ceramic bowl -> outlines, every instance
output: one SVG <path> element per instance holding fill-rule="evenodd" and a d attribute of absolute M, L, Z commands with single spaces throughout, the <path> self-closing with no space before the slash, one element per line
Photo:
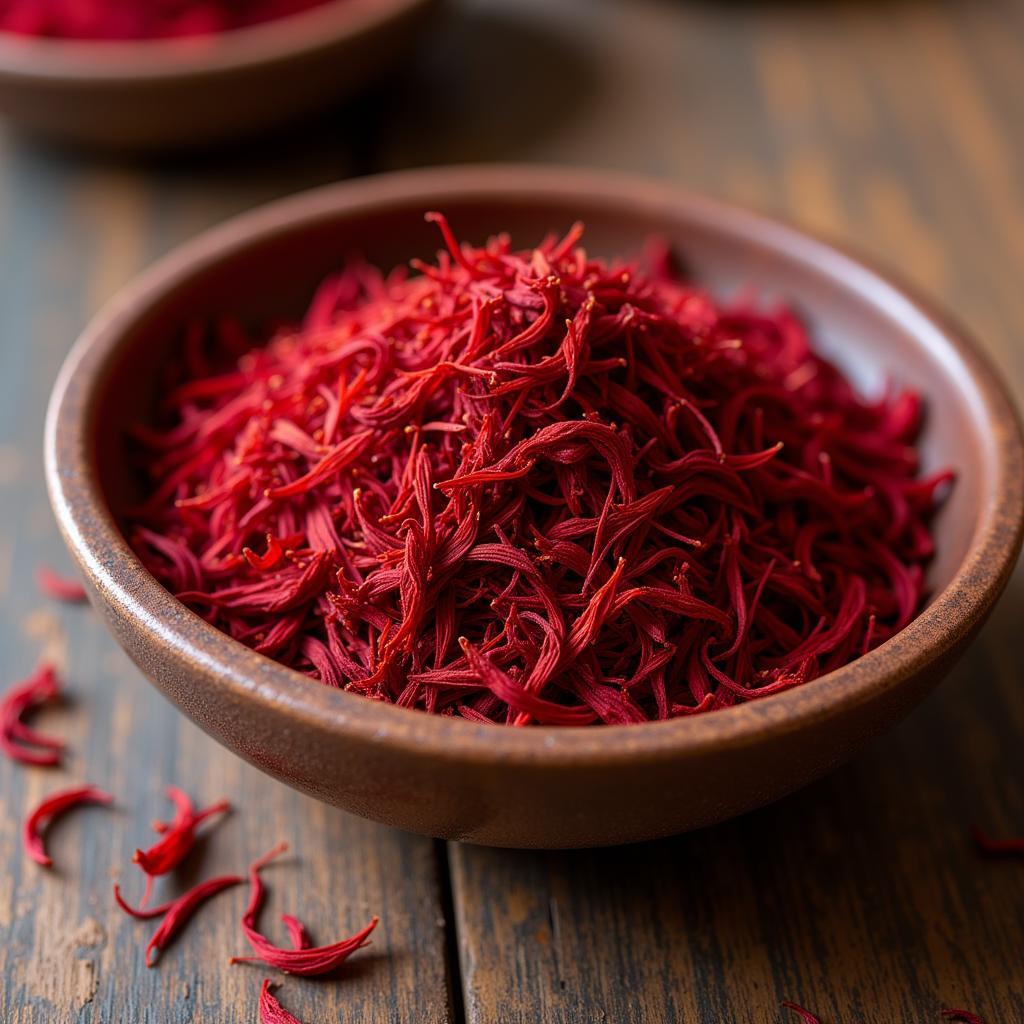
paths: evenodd
<path fill-rule="evenodd" d="M 207 37 L 119 42 L 101 42 L 32 38 L 0 32 L 0 112 L 29 132 L 63 144 L 143 151 L 216 144 L 280 125 L 299 115 L 322 108 L 393 64 L 405 51 L 439 0 L 332 0 L 320 7 L 259 25 Z"/>
<path fill-rule="evenodd" d="M 660 185 L 587 172 L 519 167 L 423 170 L 342 184 L 275 203 L 209 232 L 169 256 L 126 289 L 86 330 L 61 371 L 51 403 L 46 434 L 47 479 L 57 519 L 96 603 L 119 642 L 162 692 L 220 742 L 280 780 L 348 811 L 429 835 L 503 846 L 574 847 L 641 840 L 705 826 L 778 798 L 833 768 L 908 712 L 944 675 L 975 634 L 1007 581 L 1021 544 L 1024 467 L 1020 427 L 1003 385 L 972 342 L 926 304 L 854 258 L 791 228 Z M 316 284 L 350 252 L 387 266 L 438 250 L 437 230 L 421 216 L 429 209 L 445 210 L 459 236 L 476 241 L 505 228 L 524 245 L 583 218 L 591 251 L 608 256 L 634 252 L 654 232 L 666 237 L 682 254 L 692 276 L 722 294 L 755 281 L 765 298 L 786 297 L 806 316 L 820 347 L 867 390 L 893 379 L 919 388 L 932 411 L 922 443 L 925 469 L 952 466 L 959 480 L 936 522 L 938 554 L 930 570 L 931 602 L 907 628 L 879 648 L 838 671 L 776 696 L 706 715 L 638 726 L 569 729 L 484 726 L 390 706 L 326 687 L 243 647 L 213 628 L 164 590 L 129 549 L 112 513 L 132 497 L 122 469 L 122 429 L 150 406 L 157 368 L 187 319 L 230 310 L 256 321 L 302 311 Z"/>

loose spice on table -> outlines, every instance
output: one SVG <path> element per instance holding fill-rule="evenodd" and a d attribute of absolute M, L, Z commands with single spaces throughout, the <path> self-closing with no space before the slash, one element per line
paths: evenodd
<path fill-rule="evenodd" d="M 54 766 L 60 762 L 64 746 L 63 740 L 42 734 L 23 722 L 24 716 L 45 704 L 53 701 L 59 696 L 59 682 L 54 666 L 43 662 L 30 677 L 14 686 L 0 698 L 0 748 L 9 758 L 24 764 L 39 766 Z"/>
<path fill-rule="evenodd" d="M 962 1022 L 962 1024 L 986 1024 L 985 1020 L 979 1016 L 963 1009 L 950 1009 L 944 1008 L 940 1010 L 940 1015 L 943 1019 Z M 821 1024 L 820 1020 L 815 1014 L 796 1003 L 789 1001 L 782 1001 L 781 1006 L 797 1014 L 807 1024 Z"/>
<path fill-rule="evenodd" d="M 114 885 L 114 895 L 116 903 L 125 913 L 138 919 L 164 918 L 146 947 L 145 958 L 147 967 L 155 966 L 154 953 L 160 953 L 185 925 L 201 904 L 225 889 L 241 883 L 244 879 L 239 876 L 219 876 L 198 884 L 180 896 L 157 907 L 151 908 L 132 908 L 123 898 L 118 885 Z"/>
<path fill-rule="evenodd" d="M 308 934 L 302 922 L 288 914 L 282 918 L 293 944 L 292 950 L 278 947 L 257 930 L 257 921 L 264 897 L 264 887 L 259 871 L 288 848 L 283 842 L 252 863 L 249 870 L 250 899 L 242 919 L 242 929 L 254 952 L 254 956 L 236 956 L 231 958 L 230 963 L 260 962 L 288 973 L 305 976 L 318 976 L 334 972 L 355 952 L 368 945 L 368 937 L 380 920 L 374 916 L 367 926 L 353 936 L 325 946 L 316 947 L 310 946 Z"/>
<path fill-rule="evenodd" d="M 476 248 L 457 242 L 443 217 L 434 214 L 448 245 L 435 261 L 386 274 L 356 261 L 321 286 L 301 326 L 277 331 L 264 345 L 231 320 L 188 330 L 181 362 L 169 367 L 160 410 L 132 432 L 149 493 L 128 515 L 130 539 L 149 569 L 180 598 L 233 638 L 322 681 L 374 699 L 475 721 L 516 725 L 626 724 L 712 711 L 783 691 L 842 665 L 890 638 L 913 619 L 925 594 L 925 568 L 934 551 L 929 522 L 950 473 L 919 474 L 920 399 L 913 391 L 891 389 L 868 400 L 815 351 L 803 323 L 789 309 L 720 301 L 674 275 L 665 249 L 654 249 L 645 266 L 591 259 L 581 247 L 582 227 L 521 252 L 501 235 Z"/>
<path fill-rule="evenodd" d="M 981 851 L 991 856 L 1024 856 L 1024 837 L 992 838 L 978 826 L 974 824 L 971 828 L 971 835 L 974 842 Z"/>
<path fill-rule="evenodd" d="M 45 826 L 57 816 L 75 807 L 89 804 L 108 805 L 114 802 L 110 794 L 91 785 L 86 785 L 56 792 L 44 799 L 27 817 L 24 823 L 22 835 L 24 848 L 29 857 L 42 867 L 51 867 L 53 863 L 45 848 L 43 833 Z"/>
<path fill-rule="evenodd" d="M 949 1009 L 945 1008 L 940 1011 L 941 1015 L 944 1019 L 961 1022 L 961 1024 L 986 1024 L 983 1018 L 971 1012 L 961 1009 Z"/>
<path fill-rule="evenodd" d="M 168 786 L 166 790 L 167 797 L 176 805 L 175 818 L 169 823 L 155 821 L 152 828 L 163 837 L 147 850 L 136 849 L 133 860 L 146 875 L 146 883 L 141 905 L 145 906 L 151 894 L 154 879 L 171 871 L 182 862 L 194 846 L 197 827 L 209 818 L 230 811 L 230 803 L 226 800 L 221 800 L 197 812 L 190 797 L 176 786 Z"/>
<path fill-rule="evenodd" d="M 48 566 L 42 565 L 37 568 L 36 575 L 37 586 L 43 594 L 54 599 L 70 603 L 85 603 L 89 599 L 84 587 L 78 580 L 62 576 Z"/>
<path fill-rule="evenodd" d="M 821 1024 L 819 1018 L 808 1010 L 798 1004 L 788 1000 L 782 1002 L 781 1006 L 797 1014 L 804 1022 L 804 1024 Z"/>
<path fill-rule="evenodd" d="M 272 984 L 268 978 L 263 980 L 259 1004 L 260 1024 L 303 1024 L 296 1017 L 283 1008 L 270 990 Z"/>

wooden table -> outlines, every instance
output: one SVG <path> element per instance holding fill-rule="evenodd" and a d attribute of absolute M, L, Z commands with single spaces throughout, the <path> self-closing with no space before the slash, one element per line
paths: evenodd
<path fill-rule="evenodd" d="M 1024 373 L 1024 5 L 1011 2 L 822 2 L 507 0 L 458 5 L 405 75 L 338 114 L 266 146 L 158 166 L 87 161 L 0 135 L 0 639 L 2 686 L 27 673 L 44 652 L 65 667 L 71 699 L 45 723 L 71 740 L 67 768 L 46 773 L 0 762 L 0 1021 L 254 1022 L 261 969 L 226 963 L 241 947 L 236 924 L 245 896 L 239 888 L 204 909 L 155 970 L 145 969 L 142 950 L 150 930 L 114 910 L 109 887 L 117 876 L 136 894 L 130 851 L 151 840 L 145 822 L 167 812 L 161 788 L 172 780 L 205 800 L 228 794 L 239 809 L 203 842 L 202 872 L 234 869 L 279 837 L 293 841 L 295 854 L 270 873 L 272 912 L 297 911 L 326 939 L 382 915 L 374 945 L 337 981 L 284 980 L 281 1001 L 306 1021 L 776 1022 L 786 997 L 815 1009 L 826 1022 L 937 1022 L 940 1006 L 967 1006 L 995 1024 L 1024 1022 L 1024 863 L 981 859 L 965 837 L 972 820 L 1001 833 L 1024 830 L 1024 692 L 1020 657 L 1024 586 L 1019 575 L 980 641 L 938 695 L 851 765 L 784 802 L 714 829 L 654 844 L 587 853 L 515 853 L 436 843 L 345 816 L 272 782 L 219 748 L 149 689 L 88 609 L 58 606 L 38 595 L 31 578 L 40 560 L 68 567 L 47 507 L 39 461 L 45 399 L 64 353 L 91 313 L 147 261 L 224 216 L 280 194 L 348 175 L 417 164 L 485 159 L 549 160 L 632 168 L 787 217 L 853 244 L 929 290 L 975 331 L 1020 397 Z M 58 867 L 46 874 L 21 856 L 18 833 L 24 810 L 56 786 L 88 778 L 118 794 L 117 810 L 76 813 L 51 831 Z M 192 866 L 173 885 L 195 880 Z"/>

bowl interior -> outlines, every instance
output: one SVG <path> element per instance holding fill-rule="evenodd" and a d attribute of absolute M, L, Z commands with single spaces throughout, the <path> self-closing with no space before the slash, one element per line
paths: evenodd
<path fill-rule="evenodd" d="M 951 580 L 963 561 L 984 508 L 981 497 L 993 493 L 994 455 L 987 433 L 985 406 L 962 356 L 915 306 L 851 260 L 786 228 L 730 211 L 664 208 L 655 203 L 633 204 L 604 195 L 546 196 L 471 195 L 455 191 L 430 199 L 447 214 L 458 236 L 477 243 L 494 232 L 509 231 L 515 244 L 527 247 L 549 232 L 564 232 L 577 217 L 587 223 L 586 244 L 590 252 L 607 257 L 635 255 L 651 235 L 664 236 L 682 258 L 689 276 L 723 297 L 752 287 L 761 303 L 787 301 L 806 319 L 818 349 L 836 361 L 866 395 L 878 394 L 887 384 L 919 390 L 929 411 L 921 444 L 924 472 L 950 467 L 958 480 L 936 523 L 937 555 L 930 569 L 930 591 L 936 596 Z M 99 382 L 88 416 L 103 492 L 114 516 L 138 495 L 125 468 L 125 425 L 148 420 L 159 396 L 159 370 L 170 352 L 182 343 L 183 328 L 190 320 L 212 320 L 227 312 L 253 327 L 301 315 L 319 281 L 356 254 L 386 269 L 417 257 L 431 257 L 441 243 L 436 227 L 424 222 L 425 201 L 406 199 L 296 218 L 292 224 L 272 223 L 256 237 L 211 247 L 178 273 L 122 337 Z"/>

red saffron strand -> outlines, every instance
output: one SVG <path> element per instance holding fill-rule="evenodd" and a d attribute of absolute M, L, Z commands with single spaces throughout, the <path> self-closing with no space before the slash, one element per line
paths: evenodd
<path fill-rule="evenodd" d="M 582 226 L 523 251 L 500 235 L 477 247 L 460 241 L 443 215 L 431 213 L 444 246 L 433 263 L 385 274 L 356 261 L 322 285 L 302 323 L 267 335 L 242 352 L 236 330 L 193 328 L 189 352 L 167 367 L 169 387 L 157 421 L 133 428 L 130 444 L 149 496 L 127 514 L 131 543 L 152 573 L 184 602 L 238 641 L 328 685 L 410 708 L 508 726 L 621 724 L 706 713 L 786 691 L 867 654 L 906 627 L 925 599 L 933 513 L 952 480 L 947 472 L 922 476 L 916 444 L 925 411 L 909 390 L 866 399 L 815 348 L 806 328 L 789 309 L 722 301 L 673 276 L 664 251 L 649 266 L 592 259 L 582 247 Z"/>
<path fill-rule="evenodd" d="M 308 936 L 301 922 L 290 916 L 283 918 L 295 948 L 289 949 L 276 946 L 257 930 L 257 921 L 265 893 L 260 873 L 262 867 L 288 848 L 283 842 L 252 863 L 249 870 L 250 899 L 242 919 L 242 929 L 255 954 L 251 956 L 235 956 L 230 959 L 231 963 L 259 962 L 291 974 L 303 976 L 318 976 L 336 971 L 354 952 L 369 944 L 366 940 L 380 920 L 375 916 L 364 929 L 352 936 L 329 945 L 317 947 L 308 945 Z"/>
<path fill-rule="evenodd" d="M 88 599 L 87 592 L 84 587 L 78 580 L 65 577 L 60 575 L 50 567 L 42 565 L 37 568 L 36 575 L 37 586 L 43 594 L 54 599 L 70 603 L 86 603 Z"/>
<path fill-rule="evenodd" d="M 146 948 L 146 967 L 154 967 L 153 952 L 161 953 L 169 942 L 184 926 L 201 904 L 221 891 L 244 881 L 241 876 L 219 876 L 201 883 L 180 896 L 158 907 L 148 908 L 133 908 L 124 901 L 118 885 L 114 884 L 114 897 L 119 908 L 127 914 L 137 919 L 143 920 L 164 917 Z"/>
<path fill-rule="evenodd" d="M 170 872 L 184 860 L 194 846 L 197 827 L 208 818 L 231 810 L 228 800 L 221 800 L 197 812 L 189 796 L 175 786 L 167 786 L 167 797 L 176 805 L 175 817 L 171 823 L 154 822 L 153 829 L 163 837 L 147 850 L 136 849 L 133 860 L 147 876 L 145 892 L 141 903 L 142 907 L 148 902 L 154 878 Z"/>
<path fill-rule="evenodd" d="M 998 856 L 1024 856 L 1024 837 L 995 838 L 991 837 L 978 826 L 974 824 L 971 828 L 971 835 L 974 842 L 979 849 L 987 855 Z"/>
<path fill-rule="evenodd" d="M 961 1022 L 961 1024 L 987 1024 L 983 1018 L 966 1010 L 942 1008 L 940 1014 L 944 1019 Z M 822 1024 L 817 1016 L 798 1004 L 790 1001 L 782 1001 L 781 1006 L 795 1013 L 807 1024 Z"/>
<path fill-rule="evenodd" d="M 986 1024 L 985 1020 L 979 1016 L 966 1010 L 958 1009 L 942 1008 L 940 1013 L 943 1018 L 949 1020 L 962 1022 L 962 1024 Z"/>
<path fill-rule="evenodd" d="M 152 937 L 146 948 L 145 957 L 147 967 L 155 966 L 154 953 L 160 954 L 196 911 L 201 904 L 223 890 L 241 883 L 244 879 L 239 876 L 223 876 L 208 880 L 196 886 L 170 903 L 161 923 Z"/>
<path fill-rule="evenodd" d="M 133 908 L 124 900 L 119 884 L 115 883 L 113 887 L 113 891 L 115 902 L 120 909 L 126 914 L 140 920 L 147 920 L 162 916 L 170 910 L 174 901 L 170 901 L 155 907 L 146 908 L 142 907 Z"/>
<path fill-rule="evenodd" d="M 24 716 L 40 706 L 57 698 L 59 691 L 59 682 L 53 666 L 45 662 L 27 679 L 8 690 L 0 701 L 0 749 L 10 758 L 21 763 L 38 766 L 52 766 L 59 763 L 64 745 L 62 740 L 44 735 L 29 727 L 23 720 Z"/>
<path fill-rule="evenodd" d="M 276 998 L 271 992 L 271 979 L 264 979 L 262 984 L 259 1007 L 260 1024 L 303 1024 L 296 1017 L 284 1009 Z"/>
<path fill-rule="evenodd" d="M 289 934 L 289 936 L 295 949 L 307 949 L 311 947 L 312 943 L 307 930 L 304 924 L 293 916 L 285 914 L 281 916 L 281 920 Z"/>
<path fill-rule="evenodd" d="M 52 794 L 41 802 L 28 816 L 24 822 L 22 835 L 24 848 L 28 856 L 39 865 L 49 868 L 54 863 L 45 848 L 43 830 L 55 817 L 77 806 L 93 804 L 104 805 L 112 805 L 114 797 L 92 785 L 88 785 L 60 791 Z"/>
<path fill-rule="evenodd" d="M 790 1001 L 782 1001 L 781 1006 L 795 1013 L 807 1024 L 821 1024 L 818 1017 L 800 1005 Z"/>

